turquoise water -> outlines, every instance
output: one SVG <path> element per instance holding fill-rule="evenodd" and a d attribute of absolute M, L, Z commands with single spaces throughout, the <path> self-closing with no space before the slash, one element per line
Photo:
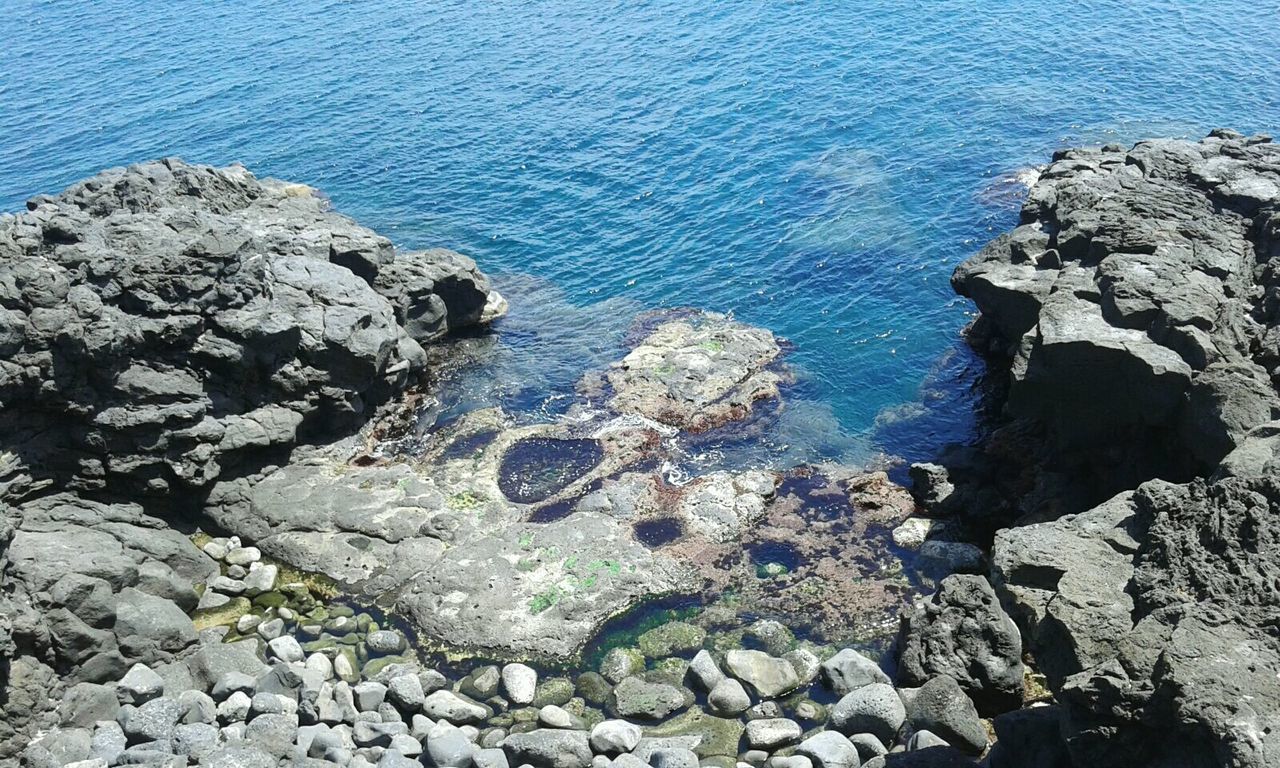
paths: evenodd
<path fill-rule="evenodd" d="M 1280 6 L 1255 2 L 863 2 L 407 2 L 178 2 L 6 0 L 0 19 L 0 210 L 16 209 L 29 194 L 58 189 L 101 168 L 168 154 L 218 165 L 240 160 L 256 171 L 323 187 L 339 208 L 406 246 L 447 245 L 475 256 L 509 291 L 516 308 L 505 329 L 504 369 L 521 377 L 508 394 L 530 401 L 567 390 L 583 364 L 610 360 L 630 313 L 646 308 L 688 304 L 726 311 L 790 338 L 801 377 L 788 412 L 790 447 L 803 457 L 864 456 L 878 448 L 915 456 L 968 433 L 974 362 L 956 339 L 971 309 L 952 295 L 946 279 L 954 265 L 1016 219 L 1017 191 L 1005 176 L 1065 145 L 1134 140 L 1148 135 L 1197 136 L 1218 125 L 1259 132 L 1280 128 Z"/>

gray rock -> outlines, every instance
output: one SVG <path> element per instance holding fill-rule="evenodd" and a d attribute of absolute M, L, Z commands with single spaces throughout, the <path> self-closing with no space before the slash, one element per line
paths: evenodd
<path fill-rule="evenodd" d="M 396 654 L 402 652 L 406 646 L 405 638 L 401 633 L 395 630 L 384 630 L 369 633 L 366 638 L 366 644 L 371 652 L 379 654 Z"/>
<path fill-rule="evenodd" d="M 278 762 L 277 758 L 255 745 L 230 743 L 216 750 L 203 758 L 201 764 L 210 768 L 275 768 Z"/>
<path fill-rule="evenodd" d="M 537 673 L 529 666 L 517 663 L 504 665 L 501 671 L 501 678 L 504 692 L 511 703 L 518 705 L 526 705 L 532 702 L 535 694 L 537 682 Z"/>
<path fill-rule="evenodd" d="M 582 730 L 586 724 L 580 719 L 557 705 L 546 705 L 538 710 L 538 722 L 542 727 Z"/>
<path fill-rule="evenodd" d="M 762 698 L 776 698 L 792 691 L 800 685 L 800 678 L 791 662 L 771 656 L 761 651 L 749 650 L 731 650 L 726 654 L 725 667 L 728 674 L 748 685 Z"/>
<path fill-rule="evenodd" d="M 803 730 L 797 722 L 783 718 L 753 720 L 747 723 L 745 732 L 747 741 L 751 747 L 760 749 L 773 750 L 781 746 L 799 741 Z"/>
<path fill-rule="evenodd" d="M 251 717 L 262 714 L 277 714 L 292 715 L 297 712 L 298 706 L 296 699 L 280 694 L 264 692 L 258 692 L 251 698 L 250 713 Z"/>
<path fill-rule="evenodd" d="M 691 750 L 680 748 L 662 748 L 653 751 L 649 758 L 649 763 L 655 768 L 697 768 L 699 764 L 698 755 Z"/>
<path fill-rule="evenodd" d="M 279 758 L 289 757 L 293 754 L 296 735 L 299 725 L 298 716 L 289 714 L 259 714 L 249 721 L 245 734 L 245 740 L 262 750 Z"/>
<path fill-rule="evenodd" d="M 842 650 L 821 664 L 823 677 L 827 684 L 836 695 L 843 696 L 854 690 L 873 683 L 891 684 L 890 678 L 876 663 L 856 651 L 847 648 Z"/>
<path fill-rule="evenodd" d="M 877 737 L 869 733 L 848 735 L 849 742 L 857 749 L 859 757 L 865 762 L 888 753 L 886 745 Z"/>
<path fill-rule="evenodd" d="M 751 699 L 739 681 L 729 678 L 725 678 L 718 683 L 708 695 L 708 707 L 714 713 L 721 716 L 735 716 L 747 710 L 751 705 Z"/>
<path fill-rule="evenodd" d="M 132 741 L 155 741 L 166 742 L 171 739 L 176 725 L 184 715 L 186 708 L 177 698 L 161 697 L 149 701 L 137 707 L 125 706 L 120 711 L 118 720 L 125 734 Z"/>
<path fill-rule="evenodd" d="M 118 722 L 112 721 L 102 721 L 97 724 L 91 739 L 90 752 L 92 757 L 104 760 L 108 763 L 114 765 L 119 755 L 123 752 L 127 745 L 127 737 Z"/>
<path fill-rule="evenodd" d="M 1017 627 L 1001 606 L 995 592 L 984 577 L 954 574 L 941 581 L 935 594 L 903 613 L 898 645 L 899 649 L 898 674 L 900 684 L 920 686 L 936 675 L 946 675 L 955 679 L 983 713 L 988 715 L 1016 708 L 1022 704 L 1023 686 L 1022 643 Z"/>
<path fill-rule="evenodd" d="M 113 628 L 123 653 L 127 656 L 135 658 L 161 658 L 170 653 L 176 653 L 195 643 L 197 639 L 194 625 L 183 609 L 171 601 L 142 592 L 130 587 L 120 591 L 117 603 L 115 624 Z"/>
<path fill-rule="evenodd" d="M 274 565 L 254 563 L 254 567 L 250 567 L 248 573 L 243 579 L 244 591 L 251 596 L 270 591 L 274 588 L 278 574 L 278 567 Z"/>
<path fill-rule="evenodd" d="M 632 723 L 622 720 L 605 720 L 593 727 L 589 738 L 591 747 L 596 753 L 615 755 L 621 753 L 629 753 L 634 749 L 640 740 L 642 733 L 640 727 Z"/>
<path fill-rule="evenodd" d="M 710 692 L 726 677 L 708 650 L 703 649 L 698 652 L 690 662 L 689 675 L 704 692 Z"/>
<path fill-rule="evenodd" d="M 387 689 L 388 701 L 406 711 L 415 711 L 421 707 L 426 697 L 419 676 L 415 674 L 404 674 L 393 678 L 388 682 Z"/>
<path fill-rule="evenodd" d="M 98 721 L 115 720 L 120 707 L 116 690 L 109 686 L 90 683 L 79 683 L 68 689 L 58 706 L 59 724 L 64 727 L 92 728 Z"/>
<path fill-rule="evenodd" d="M 185 709 L 182 718 L 182 723 L 216 723 L 216 703 L 209 695 L 197 690 L 184 690 L 176 696 Z"/>
<path fill-rule="evenodd" d="M 357 709 L 362 712 L 375 711 L 386 699 L 388 687 L 382 683 L 371 681 L 363 681 L 352 687 L 352 691 Z"/>
<path fill-rule="evenodd" d="M 259 656 L 258 648 L 260 644 L 256 639 L 227 643 L 216 642 L 204 644 L 188 659 L 187 664 L 197 685 L 203 689 L 213 691 L 216 684 L 229 672 L 237 672 L 255 680 L 266 672 L 267 668 Z M 215 690 L 214 699 L 219 698 Z"/>
<path fill-rule="evenodd" d="M 188 756 L 198 760 L 202 757 L 213 752 L 219 745 L 220 732 L 218 728 L 214 725 L 206 723 L 184 723 L 175 727 L 173 736 L 172 749 L 175 754 Z"/>
<path fill-rule="evenodd" d="M 455 724 L 467 724 L 482 721 L 490 715 L 487 708 L 475 702 L 446 690 L 438 690 L 425 697 L 423 704 L 423 713 L 435 720 L 445 720 Z"/>
<path fill-rule="evenodd" d="M 898 694 L 891 685 L 879 683 L 873 683 L 857 689 L 840 699 L 832 708 L 830 714 L 832 727 L 846 735 L 869 733 L 875 736 L 883 743 L 892 743 L 906 718 L 906 710 Z"/>
<path fill-rule="evenodd" d="M 553 729 L 539 729 L 524 733 L 510 734 L 503 745 L 509 760 L 517 765 L 525 763 L 540 768 L 587 768 L 591 765 L 592 755 L 587 732 Z"/>
<path fill-rule="evenodd" d="M 688 706 L 693 702 L 693 694 L 686 689 L 663 683 L 649 682 L 635 675 L 625 679 L 615 687 L 611 699 L 611 709 L 618 717 L 654 721 L 663 719 L 675 712 Z"/>
<path fill-rule="evenodd" d="M 408 734 L 408 726 L 402 722 L 379 722 L 357 721 L 354 726 L 352 734 L 355 744 L 362 747 L 388 747 L 395 736 Z"/>
<path fill-rule="evenodd" d="M 117 696 L 121 704 L 140 705 L 163 694 L 165 686 L 161 677 L 144 664 L 134 664 L 129 671 L 117 684 Z"/>
<path fill-rule="evenodd" d="M 438 723 L 430 732 L 426 742 L 425 763 L 440 768 L 467 768 L 473 764 L 475 747 L 462 731 L 447 723 Z"/>
<path fill-rule="evenodd" d="M 822 731 L 807 738 L 796 747 L 796 753 L 808 757 L 817 768 L 860 768 L 861 762 L 859 750 L 848 738 L 834 731 Z"/>
<path fill-rule="evenodd" d="M 908 716 L 909 724 L 917 731 L 930 731 L 952 746 L 974 755 L 981 754 L 987 747 L 986 733 L 973 703 L 953 678 L 939 675 L 922 686 L 911 700 Z"/>
<path fill-rule="evenodd" d="M 510 764 L 504 751 L 498 748 L 487 748 L 476 750 L 473 756 L 473 764 L 474 768 L 510 768 Z"/>
<path fill-rule="evenodd" d="M 918 730 L 913 732 L 907 742 L 906 747 L 907 751 L 917 751 L 925 749 L 940 747 L 947 747 L 951 746 L 948 742 L 930 731 L 926 730 Z"/>
<path fill-rule="evenodd" d="M 213 686 L 211 693 L 215 701 L 221 701 L 238 691 L 251 695 L 256 692 L 258 678 L 241 672 L 232 670 L 223 674 Z"/>
<path fill-rule="evenodd" d="M 219 722 L 225 725 L 230 723 L 247 721 L 252 702 L 249 695 L 243 691 L 234 691 L 217 706 L 217 717 Z"/>

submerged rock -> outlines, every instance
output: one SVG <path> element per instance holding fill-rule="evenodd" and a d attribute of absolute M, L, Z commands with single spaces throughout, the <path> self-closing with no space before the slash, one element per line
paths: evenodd
<path fill-rule="evenodd" d="M 777 342 L 769 331 L 740 324 L 720 314 L 699 313 L 659 323 L 627 356 L 604 374 L 611 392 L 609 407 L 619 413 L 634 413 L 683 430 L 700 433 L 746 417 L 757 401 L 779 398 L 779 375 L 768 368 L 782 353 Z"/>

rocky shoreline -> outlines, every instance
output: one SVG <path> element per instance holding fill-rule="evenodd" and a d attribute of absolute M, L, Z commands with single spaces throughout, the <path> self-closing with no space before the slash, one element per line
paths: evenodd
<path fill-rule="evenodd" d="M 0 422 L 5 427 L 0 526 L 0 763 L 51 766 L 175 765 L 730 766 L 813 768 L 896 766 L 1277 765 L 1280 721 L 1280 461 L 1276 460 L 1280 325 L 1280 151 L 1268 141 L 1220 131 L 1201 142 L 1161 141 L 1060 153 L 1032 188 L 1019 226 L 958 269 L 953 283 L 982 310 L 970 338 L 1009 379 L 1002 418 L 983 441 L 913 468 L 910 494 L 881 473 L 843 467 L 690 470 L 681 460 L 698 441 L 759 439 L 784 403 L 789 369 L 773 334 L 709 312 L 674 310 L 637 318 L 630 351 L 604 370 L 586 372 L 565 412 L 538 420 L 488 407 L 419 429 L 418 395 L 434 369 L 468 353 L 459 331 L 497 319 L 506 306 L 471 259 L 446 251 L 406 252 L 332 210 L 311 188 L 173 160 L 108 171 L 0 220 Z M 695 603 L 628 628 L 618 620 L 679 597 Z"/>

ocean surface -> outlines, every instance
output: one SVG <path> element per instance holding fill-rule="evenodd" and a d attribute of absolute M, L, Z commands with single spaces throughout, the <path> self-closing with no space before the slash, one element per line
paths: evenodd
<path fill-rule="evenodd" d="M 1273 2 L 1140 0 L 1088 2 L 720 2 L 417 2 L 106 0 L 71 2 L 5 0 L 0 18 L 0 210 L 17 210 L 29 195 L 58 189 L 105 167 L 171 155 L 211 164 L 243 163 L 256 172 L 319 186 L 339 209 L 407 247 L 447 246 L 473 255 L 513 302 L 488 365 L 501 390 L 475 395 L 531 410 L 555 410 L 583 370 L 615 359 L 632 316 L 646 309 L 687 304 L 726 312 L 788 338 L 798 377 L 770 451 L 775 459 L 864 461 L 882 451 L 915 459 L 972 433 L 976 362 L 958 338 L 973 310 L 951 293 L 947 279 L 954 266 L 1016 220 L 1020 192 L 1013 175 L 1066 145 L 1131 141 L 1148 136 L 1199 136 L 1220 125 L 1248 132 L 1280 130 L 1280 6 Z"/>

